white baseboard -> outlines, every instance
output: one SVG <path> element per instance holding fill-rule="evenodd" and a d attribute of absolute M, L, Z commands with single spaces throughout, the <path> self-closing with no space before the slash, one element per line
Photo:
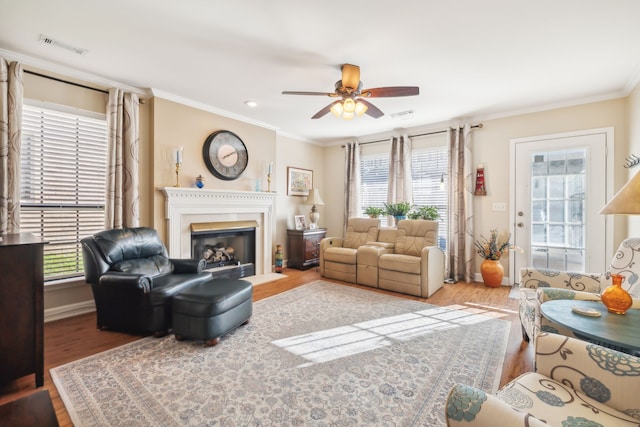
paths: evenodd
<path fill-rule="evenodd" d="M 44 313 L 44 323 L 52 321 L 66 318 L 95 311 L 95 304 L 93 300 L 78 303 L 46 309 Z"/>

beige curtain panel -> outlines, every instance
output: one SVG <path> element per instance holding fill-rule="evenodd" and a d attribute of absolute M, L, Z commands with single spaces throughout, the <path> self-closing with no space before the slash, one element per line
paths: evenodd
<path fill-rule="evenodd" d="M 19 233 L 20 217 L 20 159 L 23 87 L 23 72 L 22 65 L 16 62 L 9 62 L 0 57 L 0 233 Z"/>
<path fill-rule="evenodd" d="M 474 281 L 472 275 L 474 258 L 473 219 L 473 193 L 474 187 L 473 176 L 470 125 L 465 125 L 464 127 L 452 128 L 448 129 L 449 149 L 449 163 L 448 167 L 449 183 L 449 219 L 447 237 L 448 248 L 445 263 L 445 278 L 452 283 L 461 280 L 468 282 Z"/>
<path fill-rule="evenodd" d="M 354 142 L 345 145 L 345 197 L 344 201 L 345 207 L 344 221 L 343 221 L 345 232 L 349 218 L 357 217 L 361 216 L 360 190 L 361 183 L 360 164 L 360 146 L 358 142 Z"/>
<path fill-rule="evenodd" d="M 388 203 L 408 202 L 413 203 L 412 183 L 411 168 L 411 140 L 405 135 L 400 137 L 393 137 L 391 141 L 390 166 L 389 174 L 388 193 L 387 199 Z"/>
<path fill-rule="evenodd" d="M 139 226 L 139 180 L 138 176 L 139 150 L 139 100 L 137 94 L 127 93 L 119 89 L 110 89 L 107 108 L 108 148 L 108 160 L 107 189 L 105 211 L 105 225 L 107 229 Z"/>

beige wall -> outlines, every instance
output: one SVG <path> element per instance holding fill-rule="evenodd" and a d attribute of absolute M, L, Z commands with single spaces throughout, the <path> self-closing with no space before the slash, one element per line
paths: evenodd
<path fill-rule="evenodd" d="M 628 98 L 628 116 L 627 118 L 629 127 L 628 140 L 629 144 L 628 149 L 621 153 L 623 157 L 633 154 L 640 157 L 640 83 L 633 91 Z M 629 216 L 624 218 L 628 220 L 628 236 L 640 236 L 640 216 Z M 628 179 L 635 174 L 640 172 L 640 166 L 635 167 L 627 170 L 627 174 L 626 178 Z M 616 165 L 622 164 L 622 161 L 617 161 Z M 617 190 L 621 186 L 616 186 Z"/>
<path fill-rule="evenodd" d="M 164 217 L 164 196 L 157 188 L 175 185 L 175 166 L 172 155 L 175 146 L 184 146 L 184 157 L 180 178 L 180 185 L 184 187 L 195 187 L 195 179 L 200 173 L 205 179 L 205 188 L 255 191 L 256 181 L 260 179 L 262 192 L 267 190 L 267 164 L 273 161 L 274 167 L 271 183 L 271 190 L 276 192 L 276 225 L 273 238 L 274 245 L 281 244 L 285 250 L 286 260 L 286 230 L 293 227 L 293 215 L 308 214 L 310 206 L 304 205 L 305 198 L 297 196 L 287 196 L 287 166 L 312 170 L 314 174 L 314 183 L 324 197 L 325 192 L 320 185 L 323 181 L 323 151 L 321 147 L 291 139 L 278 134 L 273 130 L 242 122 L 168 100 L 156 97 L 152 101 L 151 133 L 153 137 L 153 143 L 150 148 L 149 159 L 153 185 L 147 200 L 153 200 L 153 221 L 151 225 L 160 231 L 162 236 L 166 237 L 166 221 Z M 243 140 L 249 153 L 249 162 L 247 168 L 240 178 L 232 181 L 221 180 L 213 176 L 207 169 L 203 159 L 202 150 L 205 140 L 212 133 L 222 129 L 232 131 Z M 321 217 L 319 225 L 323 226 L 323 207 L 318 207 Z"/>
<path fill-rule="evenodd" d="M 613 100 L 504 118 L 483 121 L 483 128 L 472 130 L 473 166 L 482 163 L 485 167 L 486 196 L 474 196 L 474 232 L 476 236 L 486 235 L 493 227 L 508 233 L 509 227 L 509 212 L 494 212 L 491 205 L 495 202 L 505 202 L 509 207 L 510 197 L 509 167 L 510 157 L 510 140 L 519 138 L 606 127 L 614 127 L 615 137 L 615 165 L 622 165 L 628 153 L 627 98 Z M 341 165 L 344 160 L 343 150 L 339 145 L 325 148 L 325 158 L 326 170 L 324 188 L 343 188 L 344 176 Z M 344 204 L 341 191 L 332 196 L 325 196 L 325 210 L 330 206 L 330 219 L 325 215 L 325 223 L 329 225 L 329 231 L 335 235 L 341 235 L 343 225 L 342 212 Z M 614 247 L 627 235 L 626 224 L 623 218 L 616 218 L 614 229 Z M 617 168 L 615 174 L 614 188 L 620 188 L 626 181 L 626 171 L 622 168 Z M 503 257 L 502 262 L 506 272 L 509 272 L 509 257 Z M 476 257 L 475 273 L 479 274 L 480 257 Z M 640 105 L 637 105 L 635 113 L 640 121 Z M 636 141 L 636 151 L 640 156 L 640 141 Z M 640 104 L 640 95 L 637 88 L 634 93 Z M 417 137 L 413 144 L 426 143 Z M 635 133 L 640 137 L 640 123 Z M 340 165 L 340 168 L 331 168 L 332 165 Z M 379 148 L 382 144 L 375 144 Z"/>
<path fill-rule="evenodd" d="M 276 135 L 274 131 L 228 118 L 195 108 L 154 96 L 152 100 L 153 110 L 150 126 L 154 141 L 150 148 L 149 159 L 151 166 L 152 189 L 147 195 L 154 212 L 152 226 L 158 229 L 164 240 L 166 236 L 166 221 L 164 215 L 164 195 L 158 188 L 175 186 L 176 180 L 173 148 L 183 146 L 183 162 L 180 175 L 180 187 L 195 187 L 195 178 L 201 174 L 205 179 L 205 188 L 254 191 L 256 179 L 261 178 L 266 190 L 266 164 L 271 161 L 276 162 Z M 229 181 L 221 180 L 213 176 L 206 167 L 202 152 L 203 145 L 208 135 L 219 130 L 229 130 L 239 136 L 247 147 L 249 158 L 248 167 L 238 180 Z M 277 168 L 273 179 L 282 179 Z"/>
<path fill-rule="evenodd" d="M 206 188 L 254 190 L 256 179 L 260 178 L 262 189 L 266 189 L 266 163 L 274 161 L 272 189 L 278 193 L 276 200 L 276 226 L 273 238 L 274 244 L 282 244 L 286 251 L 286 228 L 293 228 L 292 215 L 308 215 L 310 208 L 302 197 L 288 196 L 286 192 L 288 166 L 314 170 L 314 187 L 319 189 L 325 202 L 319 209 L 321 215 L 319 225 L 328 229 L 328 235 L 340 236 L 343 230 L 344 178 L 344 155 L 341 146 L 322 147 L 285 137 L 273 130 L 242 122 L 155 96 L 140 106 L 140 184 L 142 225 L 156 227 L 165 237 L 164 198 L 158 188 L 175 185 L 175 171 L 170 152 L 174 146 L 184 146 L 184 160 L 180 182 L 181 186 L 192 186 L 196 176 L 202 174 L 206 179 Z M 492 202 L 509 202 L 509 143 L 510 139 L 604 127 L 615 127 L 615 165 L 620 167 L 628 154 L 640 154 L 640 87 L 627 98 L 485 121 L 484 128 L 473 132 L 474 164 L 482 163 L 486 166 L 487 196 L 474 198 L 476 236 L 495 227 L 506 230 L 509 226 L 508 212 L 492 212 Z M 207 136 L 219 129 L 231 130 L 242 138 L 249 151 L 249 166 L 241 178 L 234 181 L 221 181 L 209 173 L 202 157 L 202 147 Z M 58 104 L 103 114 L 107 95 L 26 74 L 25 79 L 25 98 Z M 45 308 L 54 315 L 59 311 L 71 311 L 77 306 L 80 310 L 93 302 L 90 289 L 81 282 L 67 282 L 46 287 Z M 616 243 L 627 236 L 627 217 L 616 218 L 614 232 Z M 614 187 L 620 188 L 632 172 L 617 166 Z M 640 220 L 630 217 L 629 232 L 640 236 Z M 416 145 L 441 142 L 427 138 L 414 140 Z M 375 149 L 383 149 L 384 143 Z M 503 262 L 508 267 L 508 258 Z"/>
<path fill-rule="evenodd" d="M 607 127 L 613 127 L 615 143 L 614 152 L 614 165 L 621 165 L 627 152 L 628 142 L 626 116 L 626 99 L 618 99 L 601 102 L 493 120 L 483 121 L 484 128 L 473 131 L 473 149 L 474 167 L 481 162 L 485 168 L 485 179 L 487 196 L 474 196 L 474 233 L 487 235 L 490 229 L 495 228 L 506 232 L 510 229 L 509 212 L 496 212 L 491 209 L 494 202 L 505 202 L 509 207 L 510 199 L 510 178 L 509 174 L 510 154 L 510 140 L 520 138 Z M 626 235 L 626 222 L 615 217 L 614 224 L 614 246 L 617 247 L 619 243 Z M 620 168 L 615 171 L 614 188 L 619 188 L 626 180 L 625 171 Z M 504 257 L 502 261 L 505 271 L 509 271 L 509 257 Z M 479 272 L 480 258 L 476 258 L 476 272 Z"/>

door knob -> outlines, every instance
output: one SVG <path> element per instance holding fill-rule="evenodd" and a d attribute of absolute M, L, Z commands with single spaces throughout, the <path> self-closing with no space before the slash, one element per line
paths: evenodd
<path fill-rule="evenodd" d="M 524 223 L 523 222 L 519 222 L 518 224 L 517 222 L 517 226 L 521 228 L 524 227 Z"/>

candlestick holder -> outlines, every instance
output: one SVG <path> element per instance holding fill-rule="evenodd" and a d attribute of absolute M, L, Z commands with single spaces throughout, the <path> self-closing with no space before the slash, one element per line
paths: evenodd
<path fill-rule="evenodd" d="M 175 164 L 176 182 L 176 187 L 180 187 L 179 180 L 179 176 L 181 167 L 181 163 L 177 162 Z"/>
<path fill-rule="evenodd" d="M 268 173 L 267 175 L 267 179 L 268 185 L 267 192 L 271 192 L 271 173 Z"/>

